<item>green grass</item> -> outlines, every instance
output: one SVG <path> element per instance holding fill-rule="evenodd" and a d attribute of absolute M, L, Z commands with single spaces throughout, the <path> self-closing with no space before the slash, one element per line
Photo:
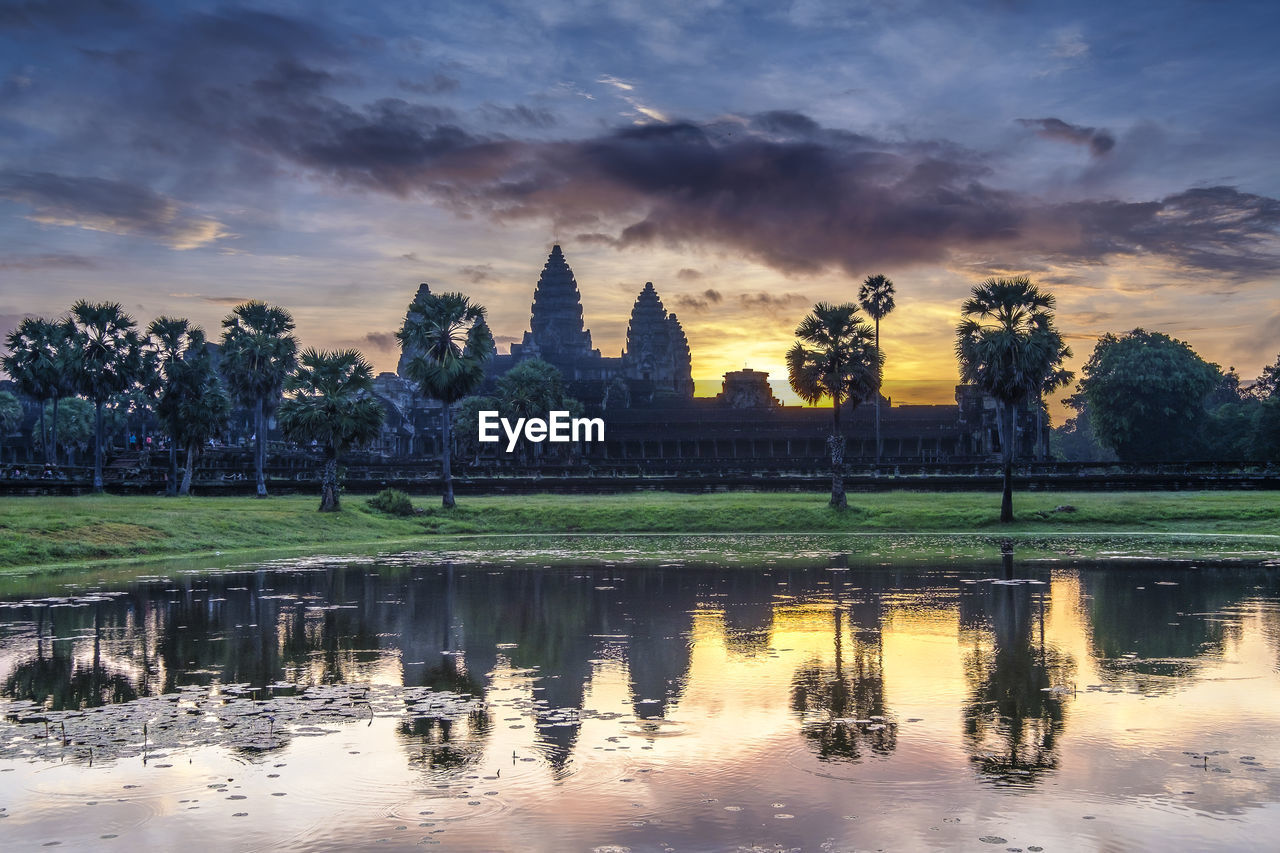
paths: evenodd
<path fill-rule="evenodd" d="M 437 498 L 415 498 L 420 515 L 396 518 L 368 510 L 364 498 L 347 496 L 341 514 L 319 514 L 315 497 L 229 498 L 88 497 L 0 499 L 0 568 L 49 567 L 117 560 L 265 550 L 358 550 L 362 545 L 412 549 L 458 547 L 454 536 L 581 534 L 825 533 L 976 534 L 984 541 L 1010 534 L 1029 546 L 1062 553 L 1064 537 L 1080 537 L 1083 551 L 1097 552 L 1132 539 L 1129 534 L 1167 534 L 1182 547 L 1198 537 L 1216 554 L 1228 540 L 1237 552 L 1280 551 L 1280 494 L 1261 492 L 1027 493 L 1015 497 L 1016 524 L 998 524 L 998 494 L 898 492 L 850 495 L 851 506 L 841 513 L 827 508 L 825 494 L 737 493 L 697 495 L 650 492 L 637 494 L 576 496 L 549 495 L 464 497 L 452 511 L 442 509 Z M 1070 504 L 1076 512 L 1054 512 L 1055 507 Z"/>

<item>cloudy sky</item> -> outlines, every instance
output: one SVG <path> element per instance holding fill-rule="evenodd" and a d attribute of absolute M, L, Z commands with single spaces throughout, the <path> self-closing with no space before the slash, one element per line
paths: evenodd
<path fill-rule="evenodd" d="M 865 275 L 883 272 L 896 282 L 899 307 L 884 324 L 887 389 L 898 401 L 944 401 L 956 379 L 952 345 L 959 303 L 976 280 L 1024 271 L 1058 295 L 1060 323 L 1082 364 L 1098 334 L 1144 326 L 1190 341 L 1201 354 L 1252 378 L 1280 352 L 1280 5 L 1273 2 L 922 2 L 631 0 L 624 2 L 272 2 L 237 4 L 134 0 L 5 0 L 0 3 L 0 333 L 28 314 L 56 316 L 77 298 L 118 300 L 144 324 L 159 313 L 190 317 L 214 331 L 230 306 L 252 296 L 291 308 L 305 345 L 361 347 L 380 369 L 395 369 L 394 332 L 419 282 L 467 293 L 486 306 L 501 348 L 527 328 L 532 289 L 552 242 L 560 241 L 581 286 L 588 325 L 605 355 L 619 354 L 632 301 L 650 280 L 689 335 L 700 393 L 715 393 L 722 372 L 747 365 L 783 377 L 783 355 L 798 320 L 815 300 L 851 300 Z"/>

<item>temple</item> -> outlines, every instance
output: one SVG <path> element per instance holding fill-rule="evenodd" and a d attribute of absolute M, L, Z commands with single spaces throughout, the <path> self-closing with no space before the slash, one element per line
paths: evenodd
<path fill-rule="evenodd" d="M 590 407 L 607 407 L 611 388 L 615 408 L 619 398 L 626 398 L 630 405 L 693 399 L 691 352 L 684 332 L 676 316 L 667 312 L 652 282 L 646 283 L 636 298 L 630 317 L 625 348 L 619 357 L 606 357 L 592 345 L 591 332 L 586 328 L 578 285 L 559 245 L 553 246 L 535 288 L 529 327 L 520 343 L 513 343 L 509 354 L 495 356 L 489 366 L 489 375 L 494 380 L 523 360 L 538 358 L 553 365 L 562 372 L 569 394 Z M 625 387 L 625 394 L 617 393 L 619 387 Z"/>
<path fill-rule="evenodd" d="M 577 447 L 573 460 L 545 460 L 578 464 L 716 468 L 784 467 L 826 464 L 830 409 L 783 405 L 770 387 L 768 373 L 747 368 L 724 374 L 721 392 L 714 397 L 694 397 L 691 347 L 677 316 L 667 311 L 653 282 L 646 282 L 637 294 L 628 323 L 623 351 L 614 358 L 595 348 L 584 315 L 579 285 L 560 245 L 553 246 L 534 288 L 529 325 L 520 342 L 490 360 L 482 393 L 493 393 L 498 379 L 518 363 L 538 357 L 561 371 L 567 393 L 582 403 L 590 415 L 606 414 L 606 441 Z M 1001 449 L 995 402 L 971 386 L 957 386 L 955 405 L 896 405 L 882 397 L 881 458 L 887 462 L 962 462 L 994 459 Z M 439 403 L 418 398 L 404 374 L 409 353 L 401 357 L 397 374 L 380 374 L 374 386 L 389 415 L 379 450 L 387 456 L 427 458 L 439 453 Z M 854 463 L 876 459 L 871 405 L 851 407 L 842 419 L 849 444 L 845 459 Z M 1024 458 L 1048 458 L 1047 425 L 1027 406 L 1020 416 L 1017 454 Z M 489 449 L 473 458 L 473 465 L 510 463 L 499 450 Z M 430 292 L 423 283 L 417 293 Z"/>

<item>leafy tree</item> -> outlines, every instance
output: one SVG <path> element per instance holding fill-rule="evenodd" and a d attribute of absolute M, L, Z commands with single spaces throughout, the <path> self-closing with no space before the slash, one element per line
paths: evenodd
<path fill-rule="evenodd" d="M 472 458 L 472 465 L 478 465 L 480 454 L 486 448 L 478 441 L 479 419 L 479 411 L 500 411 L 500 405 L 497 397 L 487 396 L 468 396 L 457 403 L 455 417 L 455 439 L 456 449 L 465 456 Z"/>
<path fill-rule="evenodd" d="M 231 404 L 214 367 L 203 329 L 182 318 L 160 317 L 148 329 L 153 340 L 158 361 L 159 395 L 156 411 L 162 427 L 170 438 L 170 473 L 167 494 L 189 495 L 196 462 L 207 442 L 226 426 Z M 180 487 L 177 482 L 177 454 L 179 447 L 186 450 L 186 461 Z"/>
<path fill-rule="evenodd" d="M 971 297 L 962 304 L 962 320 L 957 327 L 956 350 L 962 381 L 974 384 L 1001 404 L 1002 493 L 1001 522 L 1013 522 L 1012 495 L 1013 462 L 1016 442 L 1016 407 L 1039 395 L 1051 384 L 1069 350 L 1053 324 L 1054 296 L 1033 285 L 1028 277 L 992 278 L 973 288 Z"/>
<path fill-rule="evenodd" d="M 1262 374 L 1256 381 L 1251 390 L 1253 395 L 1261 399 L 1275 397 L 1280 390 L 1280 356 L 1277 356 L 1276 362 L 1263 368 Z"/>
<path fill-rule="evenodd" d="M 1260 400 L 1243 398 L 1219 404 L 1208 412 L 1199 435 L 1197 455 L 1207 459 L 1222 461 L 1242 461 L 1257 458 L 1255 449 L 1256 411 L 1262 404 Z"/>
<path fill-rule="evenodd" d="M 875 347 L 877 353 L 881 353 L 880 340 L 880 321 L 895 308 L 895 290 L 893 282 L 882 274 L 868 276 L 860 287 L 858 297 L 860 306 L 875 322 Z M 880 462 L 882 450 L 880 419 L 880 408 L 881 388 L 878 382 L 874 398 L 876 462 Z"/>
<path fill-rule="evenodd" d="M 320 351 L 310 348 L 303 352 L 298 370 L 286 380 L 285 388 L 287 395 L 279 410 L 279 425 L 290 440 L 300 443 L 315 441 L 323 447 L 325 458 L 322 480 L 321 512 L 340 512 L 337 484 L 337 466 L 340 455 L 352 447 L 370 442 L 378 435 L 385 417 L 385 410 L 373 396 L 373 373 L 370 365 L 356 350 Z"/>
<path fill-rule="evenodd" d="M 832 466 L 832 490 L 830 505 L 839 509 L 847 506 L 843 477 L 845 441 L 840 425 L 841 408 L 847 401 L 853 408 L 875 394 L 880 382 L 883 358 L 875 346 L 873 327 L 859 317 L 857 306 L 852 303 L 836 305 L 819 302 L 797 327 L 795 334 L 799 338 L 786 355 L 790 384 L 796 394 L 809 404 L 815 405 L 824 398 L 831 399 L 833 415 L 832 433 L 828 440 Z"/>
<path fill-rule="evenodd" d="M 73 392 L 72 366 L 74 362 L 70 337 L 70 328 L 67 322 L 54 322 L 39 318 L 26 318 L 6 338 L 9 354 L 0 359 L 0 364 L 18 385 L 20 392 L 40 404 L 40 431 L 42 436 L 46 435 L 45 402 L 53 401 L 53 441 L 41 443 L 45 446 L 46 464 L 56 465 L 57 421 L 58 400 Z"/>
<path fill-rule="evenodd" d="M 198 375 L 187 381 L 193 386 L 203 385 L 203 390 L 196 394 L 179 398 L 177 409 L 177 421 L 180 425 L 174 438 L 186 448 L 187 459 L 178 495 L 189 495 L 196 464 L 204 448 L 210 440 L 225 428 L 231 411 L 231 402 L 211 363 L 203 366 L 187 363 L 184 368 Z"/>
<path fill-rule="evenodd" d="M 103 490 L 103 406 L 111 399 L 126 392 L 145 378 L 148 365 L 142 340 L 131 317 L 124 313 L 119 303 L 91 303 L 81 299 L 72 306 L 70 319 L 75 363 L 75 380 L 78 392 L 94 404 L 94 462 L 93 489 L 100 494 Z"/>
<path fill-rule="evenodd" d="M 509 418 L 546 418 L 551 411 L 568 411 L 571 417 L 580 416 L 584 410 L 582 404 L 565 393 L 562 373 L 556 367 L 540 359 L 531 359 L 522 362 L 507 372 L 497 382 L 497 398 L 502 415 Z M 528 448 L 521 447 L 522 455 Z"/>
<path fill-rule="evenodd" d="M 397 335 L 407 360 L 405 372 L 424 396 L 438 400 L 443 404 L 442 470 L 444 484 L 443 507 L 455 506 L 451 473 L 452 405 L 468 395 L 483 381 L 485 364 L 495 351 L 492 335 L 485 321 L 485 308 L 471 303 L 465 295 L 458 293 L 433 294 L 423 289 L 410 306 L 404 325 Z"/>
<path fill-rule="evenodd" d="M 157 410 L 161 425 L 170 439 L 169 448 L 169 476 L 165 492 L 170 496 L 177 495 L 177 454 L 178 442 L 175 435 L 179 428 L 177 418 L 178 398 L 191 389 L 181 388 L 177 383 L 175 374 L 181 369 L 177 366 L 198 348 L 204 349 L 205 341 L 203 330 L 191 326 L 187 319 L 162 316 L 153 321 L 147 329 L 157 356 L 157 371 L 161 384 Z"/>
<path fill-rule="evenodd" d="M 231 410 L 231 402 L 216 369 L 202 328 L 192 325 L 185 319 L 162 317 L 153 322 L 149 329 L 157 349 L 159 398 L 156 408 L 162 426 L 170 437 L 170 495 L 175 489 L 177 450 L 183 447 L 188 453 L 181 485 L 176 488 L 179 494 L 188 495 L 196 461 L 208 441 L 225 429 Z"/>
<path fill-rule="evenodd" d="M 1064 461 L 1078 462 L 1115 461 L 1117 457 L 1111 449 L 1102 445 L 1095 433 L 1089 413 L 1087 401 L 1081 392 L 1061 401 L 1076 410 L 1076 416 L 1069 419 L 1060 427 L 1051 431 L 1051 448 L 1054 458 Z"/>
<path fill-rule="evenodd" d="M 254 300 L 236 306 L 223 321 L 223 344 L 222 371 L 232 391 L 242 404 L 253 409 L 255 430 L 255 467 L 258 497 L 267 496 L 264 470 L 266 459 L 266 438 L 269 415 L 280 399 L 285 380 L 297 364 L 297 340 L 291 333 L 295 326 L 292 316 L 283 308 Z"/>
<path fill-rule="evenodd" d="M 1259 403 L 1254 412 L 1251 451 L 1255 458 L 1268 462 L 1280 462 L 1280 394 L 1274 393 Z"/>
<path fill-rule="evenodd" d="M 1157 332 L 1136 329 L 1122 336 L 1107 334 L 1100 339 L 1085 367 L 1079 387 L 1086 396 L 1098 437 L 1125 461 L 1154 461 L 1189 458 L 1198 452 L 1198 433 L 1206 417 L 1206 397 L 1221 383 L 1218 367 L 1203 360 L 1186 343 Z"/>
<path fill-rule="evenodd" d="M 0 461 L 3 461 L 3 439 L 21 424 L 23 416 L 23 410 L 16 396 L 9 391 L 0 391 Z"/>
<path fill-rule="evenodd" d="M 58 445 L 52 445 L 52 439 L 34 436 L 36 446 L 47 452 L 51 450 L 55 458 L 60 448 L 63 452 L 69 466 L 74 464 L 74 454 L 86 450 L 93 436 L 94 406 L 81 397 L 68 397 L 63 400 L 54 415 L 55 402 L 45 403 L 44 414 L 53 425 L 52 433 L 57 436 Z M 121 427 L 117 413 L 107 410 L 103 410 L 104 434 L 109 435 L 115 434 Z"/>

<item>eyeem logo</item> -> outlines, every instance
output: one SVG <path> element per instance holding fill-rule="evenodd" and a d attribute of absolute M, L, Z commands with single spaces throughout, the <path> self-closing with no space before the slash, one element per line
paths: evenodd
<path fill-rule="evenodd" d="M 550 411 L 548 419 L 536 418 L 518 418 L 514 425 L 506 418 L 500 417 L 497 411 L 486 410 L 478 413 L 478 440 L 482 443 L 493 443 L 502 440 L 497 431 L 500 425 L 507 438 L 506 452 L 512 452 L 521 436 L 534 443 L 546 441 L 557 443 L 604 440 L 604 421 L 600 418 L 571 418 L 569 411 Z"/>

